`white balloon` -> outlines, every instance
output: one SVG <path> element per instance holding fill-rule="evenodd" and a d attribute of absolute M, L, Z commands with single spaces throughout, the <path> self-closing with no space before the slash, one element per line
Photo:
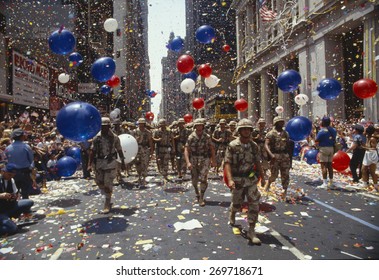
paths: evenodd
<path fill-rule="evenodd" d="M 105 20 L 104 25 L 104 29 L 108 32 L 113 32 L 117 30 L 118 26 L 117 20 L 113 18 L 107 18 L 109 19 Z"/>
<path fill-rule="evenodd" d="M 117 119 L 118 115 L 119 114 L 115 111 L 111 111 L 109 116 L 111 116 L 109 117 L 113 120 Z"/>
<path fill-rule="evenodd" d="M 308 96 L 304 94 L 299 94 L 295 96 L 295 103 L 299 105 L 300 106 L 302 106 L 306 104 L 309 100 Z"/>
<path fill-rule="evenodd" d="M 116 108 L 112 111 L 114 111 L 118 114 L 116 115 L 119 115 L 121 111 L 120 110 L 119 108 Z"/>
<path fill-rule="evenodd" d="M 217 86 L 220 80 L 217 76 L 213 75 L 208 76 L 210 77 L 205 78 L 205 85 L 209 88 L 213 88 Z"/>
<path fill-rule="evenodd" d="M 187 78 L 182 81 L 180 86 L 181 90 L 185 93 L 190 93 L 194 90 L 196 85 L 194 80 L 190 79 L 191 78 Z"/>
<path fill-rule="evenodd" d="M 275 108 L 275 112 L 279 114 L 284 112 L 284 108 L 282 106 L 278 106 Z"/>
<path fill-rule="evenodd" d="M 132 135 L 126 134 L 122 134 L 118 136 L 120 140 L 122 149 L 124 156 L 125 160 L 124 158 L 125 163 L 129 163 L 133 161 L 135 158 L 138 152 L 138 145 L 137 141 Z M 117 161 L 120 162 L 121 162 L 121 160 L 118 155 Z"/>
<path fill-rule="evenodd" d="M 58 81 L 63 84 L 67 83 L 69 81 L 70 77 L 69 75 L 65 73 L 61 73 L 58 77 Z"/>

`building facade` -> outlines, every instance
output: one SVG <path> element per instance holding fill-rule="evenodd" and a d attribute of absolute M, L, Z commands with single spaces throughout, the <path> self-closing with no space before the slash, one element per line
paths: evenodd
<path fill-rule="evenodd" d="M 287 120 L 296 115 L 301 115 L 314 119 L 327 115 L 340 119 L 351 119 L 364 117 L 368 120 L 378 123 L 378 95 L 372 98 L 362 100 L 355 96 L 352 89 L 353 82 L 366 77 L 378 82 L 378 68 L 376 56 L 379 50 L 376 43 L 379 33 L 378 10 L 377 1 L 315 1 L 301 0 L 297 1 L 277 0 L 234 0 L 232 6 L 236 13 L 237 47 L 238 66 L 234 74 L 234 81 L 237 85 L 237 96 L 248 96 L 249 108 L 247 112 L 239 115 L 255 120 L 263 116 L 269 123 L 276 114 L 275 109 L 278 105 L 283 106 L 284 110 L 283 115 Z M 302 78 L 302 82 L 297 92 L 287 93 L 283 92 L 276 86 L 276 79 L 278 75 L 289 68 L 298 71 Z M 323 78 L 334 78 L 341 83 L 343 90 L 335 100 L 325 100 L 320 98 L 316 90 L 319 83 Z M 309 100 L 306 104 L 300 107 L 294 103 L 294 96 L 299 93 L 307 94 Z"/>

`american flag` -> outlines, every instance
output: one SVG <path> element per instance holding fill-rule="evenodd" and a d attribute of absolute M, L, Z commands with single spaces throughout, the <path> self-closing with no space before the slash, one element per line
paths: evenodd
<path fill-rule="evenodd" d="M 268 9 L 268 8 L 266 4 L 266 0 L 259 0 L 259 13 L 261 18 L 263 22 L 267 22 L 276 20 L 277 16 L 277 13 L 272 10 Z"/>

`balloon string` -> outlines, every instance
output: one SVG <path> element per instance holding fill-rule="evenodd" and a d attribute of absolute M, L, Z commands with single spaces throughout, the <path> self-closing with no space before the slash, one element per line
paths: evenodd
<path fill-rule="evenodd" d="M 61 26 L 58 32 L 60 34 L 63 30 L 64 29 L 64 25 L 61 25 Z"/>

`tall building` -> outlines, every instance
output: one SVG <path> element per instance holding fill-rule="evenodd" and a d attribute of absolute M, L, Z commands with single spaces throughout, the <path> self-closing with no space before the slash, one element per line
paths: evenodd
<path fill-rule="evenodd" d="M 232 0 L 218 1 L 186 0 L 186 23 L 187 27 L 186 40 L 187 49 L 193 57 L 197 66 L 208 62 L 212 68 L 212 74 L 218 77 L 220 81 L 218 86 L 211 89 L 206 87 L 204 83 L 204 78 L 198 78 L 197 86 L 189 101 L 196 97 L 204 97 L 206 105 L 202 111 L 198 112 L 192 108 L 194 116 L 201 115 L 209 119 L 218 120 L 216 113 L 220 106 L 224 107 L 224 112 L 232 114 L 236 112 L 233 106 L 227 106 L 228 103 L 233 103 L 236 99 L 236 86 L 232 83 L 233 75 L 236 65 L 236 42 L 235 11 L 230 8 Z M 210 25 L 216 30 L 216 36 L 214 42 L 207 44 L 203 44 L 197 41 L 196 36 L 196 30 L 203 25 Z M 226 53 L 223 49 L 224 45 L 230 45 L 230 51 Z"/>
<path fill-rule="evenodd" d="M 165 118 L 168 122 L 172 122 L 182 117 L 189 112 L 189 105 L 188 103 L 189 95 L 180 91 L 180 84 L 183 79 L 182 75 L 177 71 L 176 64 L 178 57 L 182 54 L 171 50 L 167 50 L 167 56 L 162 58 L 162 91 L 161 89 L 162 98 L 160 110 L 160 117 Z M 175 36 L 173 32 L 171 32 L 169 42 L 173 40 Z"/>
<path fill-rule="evenodd" d="M 314 119 L 327 115 L 340 119 L 364 118 L 378 123 L 379 113 L 379 104 L 378 95 L 372 98 L 362 100 L 354 95 L 352 86 L 355 81 L 364 78 L 368 78 L 378 82 L 379 75 L 378 68 L 375 58 L 379 50 L 379 46 L 375 41 L 379 34 L 378 10 L 377 1 L 310 1 L 302 0 L 298 1 L 276 0 L 234 0 L 232 6 L 236 13 L 238 63 L 234 78 L 237 85 L 238 96 L 248 96 L 249 108 L 246 115 L 251 116 L 254 121 L 263 116 L 269 123 L 276 114 L 275 108 L 279 105 L 284 107 L 283 116 L 287 119 L 299 114 Z M 297 91 L 290 93 L 283 92 L 276 86 L 276 78 L 286 69 L 292 69 L 299 72 L 302 78 L 302 83 Z M 343 90 L 335 100 L 325 100 L 318 97 L 317 87 L 320 81 L 325 78 L 333 78 L 339 81 Z M 306 94 L 310 100 L 305 105 L 299 106 L 294 103 L 294 96 L 300 93 Z"/>

